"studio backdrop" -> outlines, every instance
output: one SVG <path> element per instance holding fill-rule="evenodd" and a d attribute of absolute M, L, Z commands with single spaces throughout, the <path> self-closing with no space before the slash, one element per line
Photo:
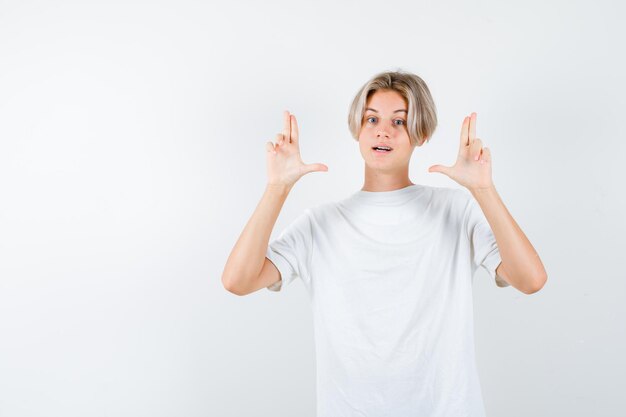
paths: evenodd
<path fill-rule="evenodd" d="M 306 163 L 325 163 L 329 171 L 306 174 L 293 188 L 273 229 L 273 239 L 308 207 L 348 197 L 363 186 L 363 160 L 346 124 L 350 102 L 360 86 L 379 71 L 402 70 L 416 73 L 427 83 L 435 101 L 439 124 L 430 142 L 414 150 L 409 177 L 417 184 L 459 188 L 448 176 L 426 171 L 432 164 L 454 164 L 462 118 L 474 111 L 478 116 L 477 134 L 492 153 L 494 187 L 541 257 L 549 276 L 546 285 L 534 295 L 496 286 L 482 267 L 473 278 L 476 356 L 487 416 L 620 416 L 624 410 L 626 278 L 623 268 L 626 202 L 624 184 L 626 69 L 623 50 L 625 8 L 620 2 L 523 1 L 322 1 L 208 2 L 192 1 L 20 1 L 0 1 L 0 416 L 315 416 L 315 355 L 311 304 L 301 281 L 275 292 L 264 289 L 240 298 L 223 288 L 221 276 L 227 257 L 262 196 L 266 183 L 265 146 L 282 128 L 282 110 L 289 110 L 299 119 L 301 156 Z"/>

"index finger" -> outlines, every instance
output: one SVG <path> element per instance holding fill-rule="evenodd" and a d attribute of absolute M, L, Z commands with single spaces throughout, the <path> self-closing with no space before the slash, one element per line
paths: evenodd
<path fill-rule="evenodd" d="M 467 115 L 463 121 L 460 138 L 461 144 L 461 146 L 467 146 L 468 144 L 468 127 L 469 123 Z"/>
<path fill-rule="evenodd" d="M 294 143 L 298 143 L 299 139 L 299 132 L 297 122 L 295 115 L 292 114 L 290 117 L 291 123 L 291 141 Z"/>
<path fill-rule="evenodd" d="M 288 143 L 292 142 L 291 141 L 290 115 L 288 110 L 285 110 L 283 114 L 283 132 L 284 140 Z"/>
<path fill-rule="evenodd" d="M 469 140 L 471 144 L 475 139 L 476 137 L 476 121 L 477 115 L 474 111 L 470 116 L 469 129 Z"/>

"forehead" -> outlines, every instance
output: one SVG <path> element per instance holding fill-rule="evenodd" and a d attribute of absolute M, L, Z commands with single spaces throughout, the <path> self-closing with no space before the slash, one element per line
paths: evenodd
<path fill-rule="evenodd" d="M 393 111 L 399 109 L 407 109 L 407 103 L 403 96 L 398 92 L 394 90 L 377 90 L 367 99 L 367 103 L 366 107 L 381 111 L 389 110 Z"/>

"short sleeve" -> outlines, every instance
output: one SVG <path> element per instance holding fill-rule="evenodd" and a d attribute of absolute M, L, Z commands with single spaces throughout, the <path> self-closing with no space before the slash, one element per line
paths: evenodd
<path fill-rule="evenodd" d="M 480 265 L 487 271 L 498 287 L 506 287 L 511 285 L 495 273 L 501 261 L 501 256 L 492 230 L 480 206 L 473 196 L 468 195 L 468 202 L 465 225 L 471 249 L 472 264 L 476 270 Z"/>
<path fill-rule="evenodd" d="M 271 241 L 268 245 L 266 256 L 276 267 L 279 271 L 281 276 L 281 280 L 265 288 L 272 291 L 280 291 L 283 285 L 287 285 L 299 277 L 307 282 L 309 279 L 309 273 L 310 257 L 312 245 L 312 225 L 310 215 L 310 209 L 307 209 L 284 229 L 277 238 Z"/>

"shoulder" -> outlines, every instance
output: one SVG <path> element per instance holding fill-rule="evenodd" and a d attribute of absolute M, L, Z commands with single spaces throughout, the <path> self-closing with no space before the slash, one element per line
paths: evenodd
<path fill-rule="evenodd" d="M 431 203 L 435 204 L 440 208 L 448 207 L 457 211 L 465 211 L 473 199 L 472 195 L 467 190 L 463 188 L 440 187 L 432 186 L 424 186 L 429 190 Z"/>
<path fill-rule="evenodd" d="M 309 217 L 313 221 L 322 221 L 326 219 L 332 218 L 338 211 L 340 206 L 339 202 L 324 202 L 308 208 L 305 211 Z"/>

